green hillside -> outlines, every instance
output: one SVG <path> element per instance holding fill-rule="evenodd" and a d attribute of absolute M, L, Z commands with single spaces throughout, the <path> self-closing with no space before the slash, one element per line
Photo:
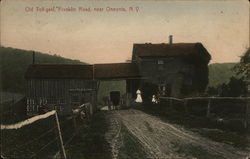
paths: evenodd
<path fill-rule="evenodd" d="M 32 64 L 33 55 L 32 51 L 28 51 L 19 49 L 0 47 L 0 71 L 1 79 L 2 91 L 13 92 L 24 92 L 25 83 L 24 74 L 28 66 L 28 65 Z M 38 52 L 36 52 L 35 55 L 35 63 L 38 64 L 87 64 L 77 60 L 73 60 L 61 57 L 58 55 L 51 55 Z"/>
<path fill-rule="evenodd" d="M 209 86 L 211 87 L 215 87 L 219 85 L 220 84 L 224 83 L 228 83 L 230 79 L 230 77 L 235 76 L 239 77 L 241 76 L 237 76 L 235 72 L 231 69 L 235 66 L 236 63 L 214 63 L 209 65 Z"/>

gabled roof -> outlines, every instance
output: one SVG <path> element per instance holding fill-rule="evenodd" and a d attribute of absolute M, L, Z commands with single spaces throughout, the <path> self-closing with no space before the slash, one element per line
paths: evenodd
<path fill-rule="evenodd" d="M 107 64 L 95 64 L 94 67 L 95 68 L 94 70 L 95 78 L 100 79 L 104 79 L 121 78 L 135 78 L 139 77 L 139 71 L 137 65 L 133 63 L 111 63 Z"/>
<path fill-rule="evenodd" d="M 29 66 L 25 74 L 25 78 L 56 78 L 54 79 L 61 78 L 77 78 L 92 79 L 93 75 L 93 66 L 91 65 L 77 65 L 59 64 L 32 64 L 34 65 L 29 65 Z"/>
<path fill-rule="evenodd" d="M 27 79 L 32 78 L 38 78 L 45 79 L 43 78 L 58 79 L 63 78 L 68 79 L 119 79 L 138 78 L 139 76 L 139 72 L 137 67 L 136 64 L 130 63 L 108 63 L 110 64 L 106 64 L 84 65 L 79 65 L 57 64 L 38 64 L 30 65 L 27 70 L 25 74 L 25 78 Z M 94 78 L 93 77 L 94 74 Z"/>
<path fill-rule="evenodd" d="M 200 56 L 209 61 L 211 58 L 210 54 L 208 52 L 201 43 L 176 43 L 170 44 L 164 43 L 156 44 L 146 43 L 144 44 L 134 44 L 133 49 L 133 58 L 134 56 L 145 57 L 164 57 L 183 56 L 191 56 L 195 55 L 196 56 Z"/>

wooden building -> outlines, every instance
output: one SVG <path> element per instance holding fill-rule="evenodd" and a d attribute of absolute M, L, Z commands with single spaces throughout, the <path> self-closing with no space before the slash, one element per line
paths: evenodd
<path fill-rule="evenodd" d="M 208 52 L 201 43 L 171 43 L 172 39 L 169 43 L 153 44 L 149 43 L 143 44 L 134 44 L 132 58 L 132 62 L 137 64 L 139 69 L 140 75 L 143 79 L 142 83 L 147 82 L 152 83 L 158 86 L 161 95 L 167 95 L 175 97 L 179 97 L 187 95 L 196 94 L 204 91 L 208 83 L 208 64 L 211 58 Z"/>
<path fill-rule="evenodd" d="M 93 65 L 41 65 L 35 64 L 29 66 L 25 76 L 27 83 L 26 87 L 27 107 L 27 113 L 31 115 L 38 113 L 40 107 L 45 107 L 50 110 L 55 109 L 64 114 L 71 112 L 71 110 L 83 103 L 88 102 L 94 101 L 96 88 L 97 87 L 96 82 L 93 81 Z"/>
<path fill-rule="evenodd" d="M 125 99 L 128 106 L 136 97 L 136 90 L 142 87 L 144 83 L 151 83 L 156 85 L 161 95 L 177 97 L 192 95 L 203 92 L 208 84 L 208 64 L 211 58 L 211 56 L 201 43 L 172 43 L 172 38 L 170 38 L 170 43 L 153 44 L 149 43 L 143 44 L 134 44 L 132 55 L 132 63 L 126 63 L 97 64 L 91 65 L 44 65 L 34 64 L 29 66 L 25 75 L 27 82 L 27 91 L 26 95 L 27 99 L 27 113 L 31 115 L 38 114 L 40 106 L 50 110 L 53 109 L 59 110 L 60 114 L 70 114 L 71 110 L 84 103 L 91 102 L 94 106 L 97 99 L 97 95 L 100 81 L 126 80 L 126 92 Z"/>
<path fill-rule="evenodd" d="M 49 110 L 58 110 L 63 115 L 70 114 L 72 110 L 84 103 L 89 102 L 95 105 L 96 100 L 100 81 L 108 80 L 125 79 L 128 85 L 127 90 L 128 97 L 130 97 L 131 91 L 135 91 L 135 88 L 130 86 L 134 83 L 132 81 L 139 79 L 139 75 L 137 67 L 135 64 L 127 63 L 117 63 L 113 64 L 107 64 L 85 65 L 59 65 L 61 64 L 48 65 L 34 64 L 29 66 L 26 72 L 25 76 L 27 83 L 26 87 L 27 109 L 27 115 L 34 115 L 39 113 L 39 108 L 44 107 Z"/>
<path fill-rule="evenodd" d="M 97 80 L 101 81 L 118 80 L 122 79 L 126 80 L 126 93 L 130 96 L 134 98 L 135 98 L 136 93 L 135 95 L 136 90 L 140 87 L 140 79 L 141 79 L 138 67 L 136 63 L 112 63 L 108 64 L 96 64 L 94 65 L 95 69 L 95 76 Z"/>

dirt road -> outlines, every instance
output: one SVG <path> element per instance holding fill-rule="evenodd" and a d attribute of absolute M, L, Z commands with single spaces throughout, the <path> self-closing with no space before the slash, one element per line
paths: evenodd
<path fill-rule="evenodd" d="M 193 159 L 197 158 L 206 159 L 204 158 L 211 159 L 246 159 L 248 152 L 241 151 L 229 145 L 224 144 L 215 142 L 205 138 L 193 132 L 187 130 L 179 126 L 167 123 L 162 121 L 156 117 L 144 113 L 144 112 L 137 110 L 131 109 L 129 110 L 122 110 L 109 112 L 107 116 L 108 120 L 110 123 L 110 131 L 106 135 L 106 140 L 111 144 L 112 154 L 114 159 L 118 158 L 119 150 L 123 142 L 121 137 L 119 137 L 121 133 L 121 125 L 124 125 L 131 134 L 135 137 L 145 153 L 147 158 L 153 158 L 176 159 Z"/>

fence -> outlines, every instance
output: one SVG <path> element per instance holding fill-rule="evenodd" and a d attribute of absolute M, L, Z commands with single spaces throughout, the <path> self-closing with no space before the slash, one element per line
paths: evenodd
<path fill-rule="evenodd" d="M 3 158 L 7 157 L 13 158 L 17 158 L 17 156 L 23 158 L 45 158 L 40 154 L 46 155 L 47 150 L 54 149 L 48 157 L 54 157 L 66 158 L 65 148 L 76 135 L 78 132 L 79 124 L 77 124 L 77 118 L 80 119 L 90 118 L 93 113 L 93 109 L 91 103 L 87 103 L 80 106 L 76 109 L 72 111 L 72 115 L 59 122 L 59 118 L 56 111 L 53 110 L 44 114 L 35 116 L 33 117 L 14 124 L 5 125 L 1 124 L 1 133 L 5 131 L 5 134 L 10 134 L 11 137 L 7 137 L 6 141 L 12 143 L 6 145 L 9 147 L 5 147 L 4 142 L 1 146 L 1 157 Z M 34 137 L 31 140 L 27 139 L 23 139 L 23 136 L 29 135 L 31 139 L 37 132 L 42 133 L 38 136 Z M 0 134 L 2 135 L 1 139 L 1 143 L 5 138 L 4 134 Z M 48 121 L 52 116 L 54 121 L 55 122 Z M 22 143 L 16 143 L 19 138 Z M 44 121 L 46 120 L 46 123 L 38 123 Z M 42 129 L 43 132 L 38 131 L 38 129 Z M 36 149 L 29 149 L 32 147 L 36 147 Z M 23 153 L 25 153 L 28 152 L 26 157 Z M 69 127 L 74 125 L 73 129 Z M 63 138 L 65 142 L 66 141 L 64 145 Z M 57 143 L 58 146 L 54 145 Z M 64 131 L 64 127 L 66 131 Z"/>
<path fill-rule="evenodd" d="M 211 109 L 213 101 L 218 100 L 236 100 L 245 101 L 246 103 L 244 113 L 245 111 L 245 114 L 243 118 L 244 127 L 247 129 L 249 129 L 250 127 L 250 97 L 193 97 L 178 99 L 180 98 L 168 97 L 160 97 L 160 100 L 164 100 L 169 101 L 170 106 L 173 106 L 173 101 L 177 101 L 182 103 L 184 107 L 186 113 L 187 111 L 187 114 L 189 110 L 188 105 L 188 103 L 193 100 L 203 100 L 207 101 L 206 113 L 206 117 L 208 117 L 209 118 L 211 114 Z"/>

